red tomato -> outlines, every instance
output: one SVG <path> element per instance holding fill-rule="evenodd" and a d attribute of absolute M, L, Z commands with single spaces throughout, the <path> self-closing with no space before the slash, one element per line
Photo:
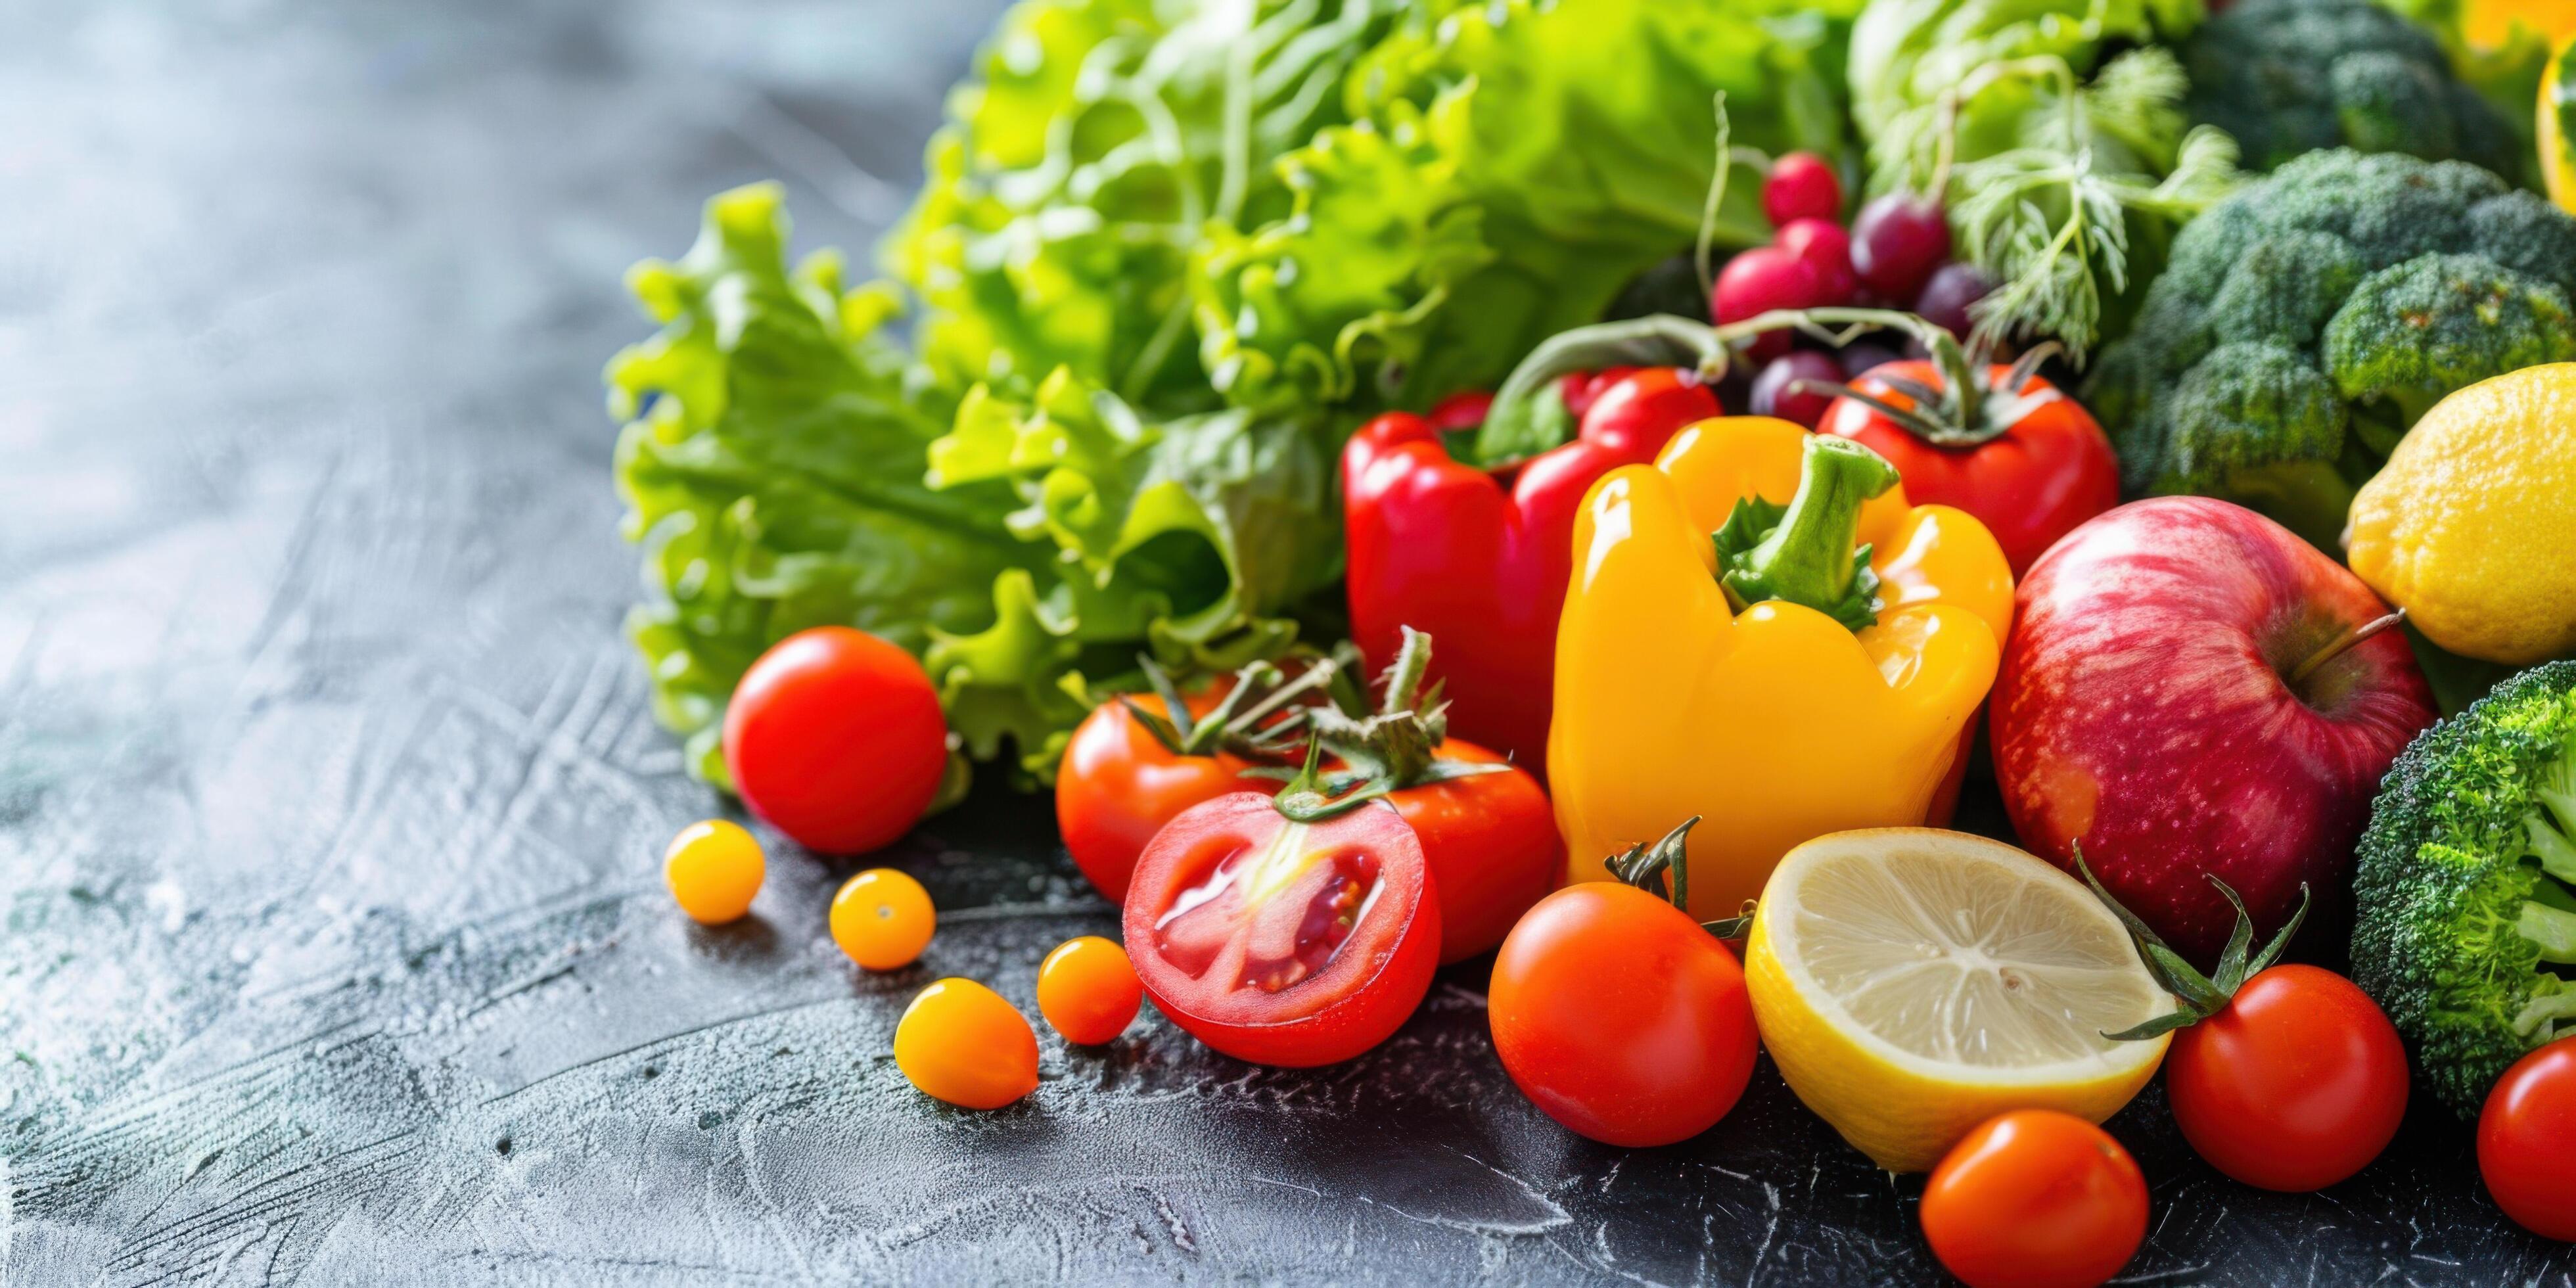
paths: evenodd
<path fill-rule="evenodd" d="M 2016 393 L 2034 401 L 1997 434 L 1973 445 L 1951 446 L 1928 441 L 1858 399 L 1837 399 L 1817 430 L 1862 442 L 1895 464 L 1912 503 L 1949 505 L 1975 516 L 1994 534 L 2017 578 L 2064 533 L 2119 503 L 2118 462 L 2108 439 L 2089 411 L 2035 374 Z M 1918 359 L 1881 365 L 1851 382 L 1853 388 L 1908 411 L 1916 401 L 1887 382 L 1892 377 L 1938 390 L 1944 386 L 1938 366 Z M 2007 415 L 2012 409 L 2012 394 L 1991 388 L 1982 395 L 1986 411 Z M 1993 365 L 1986 377 L 1999 386 L 2009 378 L 2010 368 Z M 1986 433 L 1987 426 L 1968 426 L 1970 433 Z"/>
<path fill-rule="evenodd" d="M 850 627 L 817 627 L 795 633 L 770 648 L 745 673 L 728 705 L 722 729 L 723 756 L 737 791 L 749 809 L 807 848 L 826 853 L 857 853 L 878 849 L 901 837 L 918 820 L 936 795 L 947 765 L 947 729 L 935 690 L 922 666 L 899 646 Z"/>
<path fill-rule="evenodd" d="M 2175 1033 L 2164 1066 L 2172 1113 L 2191 1146 L 2218 1170 L 2245 1184 L 2276 1191 L 2305 1192 L 2343 1181 L 2378 1156 L 2400 1125 L 2409 1094 L 2408 1058 L 2399 1036 L 2378 1006 L 2351 981 L 2317 967 L 2293 964 L 2270 967 L 2246 982 L 2217 1014 Z"/>
<path fill-rule="evenodd" d="M 1951 1149 L 1929 1177 L 1920 1205 L 1920 1218 L 1928 1243 L 1944 1267 L 1973 1288 L 2091 1288 L 2106 1281 L 2128 1263 L 2145 1236 L 2148 1211 L 2146 1183 L 2135 1161 L 2105 1130 L 2074 1116 L 2055 1110 L 2027 1109 L 2007 1112 L 1980 1125 Z"/>
<path fill-rule="evenodd" d="M 1427 991 L 1440 947 L 1439 903 L 1431 896 L 1422 848 L 1399 814 L 1374 802 L 1317 824 L 1299 824 L 1280 816 L 1267 795 L 1244 791 L 1188 809 L 1155 837 L 1138 861 L 1124 908 L 1124 942 L 1145 990 L 1175 1023 L 1218 1051 L 1256 1063 L 1300 1067 L 1331 1063 L 1360 1054 L 1387 1038 L 1410 1015 Z"/>
<path fill-rule="evenodd" d="M 1277 782 L 1239 776 L 1249 763 L 1225 752 L 1202 756 L 1178 756 L 1156 740 L 1121 702 L 1100 704 L 1076 729 L 1060 763 L 1054 797 L 1061 836 L 1074 861 L 1100 892 L 1114 902 L 1124 900 L 1137 857 L 1160 829 L 1188 808 L 1225 794 L 1244 791 L 1277 792 Z M 1213 710 L 1226 691 L 1227 681 L 1182 697 L 1195 718 Z M 1159 713 L 1159 700 L 1143 699 L 1146 711 Z"/>
<path fill-rule="evenodd" d="M 1528 772 L 1515 771 L 1474 775 L 1397 790 L 1386 798 L 1414 831 L 1427 863 L 1440 912 L 1443 965 L 1481 954 L 1501 942 L 1522 914 L 1552 889 L 1563 866 L 1563 848 L 1547 795 Z M 1439 747 L 1438 758 L 1473 763 L 1503 763 L 1504 757 L 1473 744 L 1450 738 Z"/>
<path fill-rule="evenodd" d="M 1670 903 L 1634 886 L 1585 881 L 1547 896 L 1519 920 L 1496 958 L 1489 991 L 1489 1018 L 1496 1052 L 1518 1088 L 1551 1117 L 1581 1135 L 1610 1144 L 1635 1147 L 1675 1143 L 1706 1130 L 1731 1110 L 1746 1086 L 1758 1044 L 1741 966 L 1725 945 Z"/>
<path fill-rule="evenodd" d="M 2489 1092 L 2478 1123 L 2477 1150 L 2481 1175 L 2490 1194 L 2509 1217 L 2538 1235 L 2560 1241 L 2576 1241 L 2576 1038 L 2563 1038 L 2536 1049 L 2512 1065 Z"/>

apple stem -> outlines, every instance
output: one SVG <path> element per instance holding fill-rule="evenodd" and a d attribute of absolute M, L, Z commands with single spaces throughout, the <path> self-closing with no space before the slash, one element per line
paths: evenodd
<path fill-rule="evenodd" d="M 2301 663 L 2287 678 L 2287 684 L 2295 689 L 2323 666 L 2353 647 L 2402 622 L 2406 614 L 2402 607 L 2376 619 L 2344 632 Z"/>

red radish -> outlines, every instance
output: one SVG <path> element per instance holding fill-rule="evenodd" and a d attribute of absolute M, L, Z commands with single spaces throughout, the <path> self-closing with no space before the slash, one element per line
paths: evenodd
<path fill-rule="evenodd" d="M 2161 497 L 2120 506 L 2073 529 L 2036 562 L 2017 588 L 2014 625 L 1991 696 L 1996 777 L 2015 829 L 2029 850 L 2068 867 L 2075 845 L 2108 890 L 2185 956 L 2205 966 L 2217 958 L 2238 916 L 2206 872 L 2242 895 L 2262 938 L 2279 929 L 2310 887 L 2330 925 L 2336 895 L 2348 896 L 2352 854 L 2381 779 L 2405 745 L 2435 718 L 2432 695 L 2388 609 L 2355 575 L 2277 523 L 2231 503 L 2198 497 Z"/>
<path fill-rule="evenodd" d="M 1804 218 L 1835 220 L 1841 215 L 1842 187 L 1832 165 L 1813 152 L 1792 152 L 1775 160 L 1761 192 L 1765 211 L 1775 228 L 1785 228 L 1793 221 Z"/>
<path fill-rule="evenodd" d="M 1865 204 L 1852 225 L 1852 265 L 1861 283 L 1888 301 L 1901 304 L 1913 300 L 1952 250 L 1951 236 L 1942 207 L 1937 202 L 1909 193 L 1890 193 Z"/>
<path fill-rule="evenodd" d="M 1778 245 L 1748 249 L 1731 259 L 1719 274 L 1712 293 L 1712 318 L 1719 325 L 1744 320 L 1772 310 L 1819 307 L 1834 302 L 1825 295 L 1825 284 L 1811 264 Z M 1787 352 L 1792 341 L 1789 331 L 1771 331 L 1754 338 L 1748 353 L 1759 361 Z"/>
<path fill-rule="evenodd" d="M 1849 234 L 1838 224 L 1820 218 L 1799 218 L 1782 227 L 1776 236 L 1774 244 L 1796 256 L 1816 272 L 1828 304 L 1850 303 L 1856 290 L 1857 282 L 1851 262 L 1852 241 Z"/>
<path fill-rule="evenodd" d="M 1844 375 L 1840 364 L 1831 356 L 1813 350 L 1796 350 L 1770 361 L 1754 380 L 1748 400 L 1752 414 L 1774 416 L 1814 430 L 1835 396 L 1830 393 L 1790 389 L 1797 380 L 1840 382 Z"/>

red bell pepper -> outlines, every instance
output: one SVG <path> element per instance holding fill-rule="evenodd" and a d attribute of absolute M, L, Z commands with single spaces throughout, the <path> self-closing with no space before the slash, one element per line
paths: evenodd
<path fill-rule="evenodd" d="M 1557 621 L 1569 580 L 1572 526 L 1582 498 L 1594 481 L 1619 465 L 1651 463 L 1677 429 L 1721 413 L 1718 400 L 1690 371 L 1656 367 L 1629 371 L 1574 392 L 1584 402 L 1575 439 L 1522 461 L 1483 466 L 1451 458 L 1440 424 L 1405 412 L 1379 416 L 1352 436 L 1342 458 L 1352 635 L 1372 673 L 1394 661 L 1408 625 L 1443 641 L 1431 673 L 1450 705 L 1450 726 L 1460 739 L 1508 755 L 1535 774 L 1544 767 Z M 1454 399 L 1440 419 L 1456 426 Z"/>

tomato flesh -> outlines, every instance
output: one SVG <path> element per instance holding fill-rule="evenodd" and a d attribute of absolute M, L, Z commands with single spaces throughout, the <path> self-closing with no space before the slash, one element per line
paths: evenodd
<path fill-rule="evenodd" d="M 1140 857 L 1125 907 L 1125 935 L 1140 981 L 1166 1015 L 1213 1048 L 1255 1062 L 1292 1066 L 1331 1063 L 1363 1052 L 1395 1031 L 1424 995 L 1439 952 L 1439 907 L 1430 895 L 1422 849 L 1395 811 L 1376 803 L 1310 826 L 1286 820 L 1260 793 L 1236 793 L 1187 810 L 1162 831 Z"/>

